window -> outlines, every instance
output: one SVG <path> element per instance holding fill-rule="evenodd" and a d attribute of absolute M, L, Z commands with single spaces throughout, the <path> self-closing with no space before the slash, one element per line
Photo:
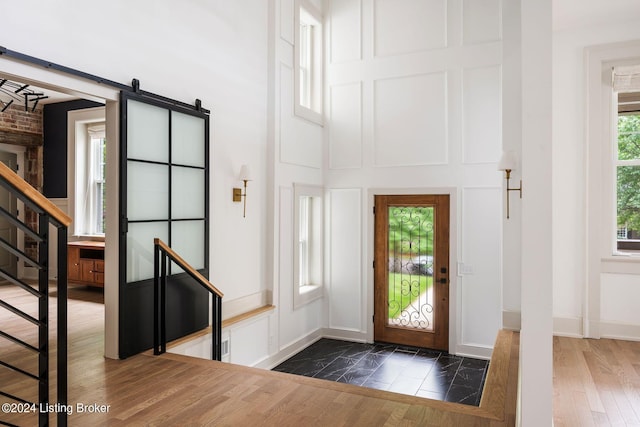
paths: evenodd
<path fill-rule="evenodd" d="M 618 93 L 617 146 L 615 159 L 616 191 L 617 249 L 623 251 L 640 250 L 640 93 Z"/>
<path fill-rule="evenodd" d="M 90 234 L 105 235 L 105 221 L 106 217 L 105 204 L 105 199 L 106 193 L 105 188 L 105 170 L 106 150 L 105 125 L 103 124 L 88 126 L 89 142 L 90 146 L 88 163 L 90 167 L 88 174 L 91 180 L 89 192 L 89 197 L 91 201 L 91 206 L 88 219 L 91 223 L 89 230 Z"/>
<path fill-rule="evenodd" d="M 295 97 L 294 108 L 296 115 L 322 125 L 322 88 L 323 50 L 322 19 L 320 13 L 306 0 L 296 0 L 294 56 L 295 74 Z"/>
<path fill-rule="evenodd" d="M 69 201 L 73 214 L 73 235 L 81 237 L 101 237 L 105 236 L 106 210 L 106 157 L 105 112 L 103 107 L 69 111 L 68 116 L 68 124 L 70 148 L 69 159 Z"/>
<path fill-rule="evenodd" d="M 321 187 L 296 184 L 294 188 L 294 241 L 296 249 L 294 253 L 294 308 L 297 308 L 322 296 L 323 276 L 323 200 L 322 195 L 323 191 Z"/>

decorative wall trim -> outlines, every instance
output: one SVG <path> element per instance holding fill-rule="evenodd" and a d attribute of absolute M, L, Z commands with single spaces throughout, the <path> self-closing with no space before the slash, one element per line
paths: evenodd
<path fill-rule="evenodd" d="M 429 72 L 373 79 L 373 114 L 371 139 L 374 151 L 373 160 L 373 167 L 390 167 L 440 165 L 449 164 L 449 118 L 449 70 Z M 406 104 L 415 103 L 413 108 L 416 112 L 412 118 L 405 114 L 398 123 L 388 115 L 396 110 L 384 110 L 388 105 Z M 393 153 L 399 153 L 404 158 L 393 158 Z"/>
<path fill-rule="evenodd" d="M 356 81 L 358 82 L 334 84 L 329 86 L 328 112 L 330 123 L 328 129 L 329 169 L 335 170 L 342 169 L 358 169 L 362 167 L 363 149 L 363 96 L 362 81 Z M 357 135 L 349 135 L 349 130 L 354 131 L 355 127 L 352 129 L 347 129 L 347 136 L 342 133 L 345 129 L 335 127 L 334 116 L 336 105 L 344 107 L 343 103 L 333 104 L 339 91 L 348 91 L 350 87 L 352 89 L 357 89 L 356 99 L 358 104 L 358 112 L 348 122 L 353 123 L 357 123 L 358 131 Z M 357 158 L 353 149 L 357 147 Z M 346 150 L 343 148 L 352 148 L 353 151 Z M 344 114 L 340 119 L 345 120 Z M 342 164 L 337 163 L 342 160 Z"/>
<path fill-rule="evenodd" d="M 502 34 L 503 30 L 501 25 L 503 13 L 502 8 L 502 2 L 499 0 L 494 0 L 497 11 L 497 27 L 492 30 L 497 30 L 497 34 L 487 37 L 486 35 L 479 37 L 476 35 L 468 34 L 470 33 L 466 27 L 467 19 L 483 22 L 478 19 L 478 14 L 473 11 L 468 10 L 469 5 L 474 4 L 483 10 L 491 10 L 491 6 L 487 5 L 487 1 L 480 3 L 474 0 L 463 0 L 462 11 L 462 35 L 463 45 L 467 46 L 477 44 L 498 41 L 502 40 L 503 35 Z"/>
<path fill-rule="evenodd" d="M 456 347 L 455 352 L 453 352 L 456 356 L 469 357 L 480 359 L 488 360 L 492 358 L 491 357 L 493 351 L 493 347 L 486 346 L 482 345 L 466 344 L 461 344 Z"/>
<path fill-rule="evenodd" d="M 268 291 L 265 290 L 260 292 L 241 297 L 236 299 L 227 301 L 223 300 L 222 306 L 223 320 L 225 320 L 235 316 L 271 303 Z"/>
<path fill-rule="evenodd" d="M 280 0 L 280 37 L 283 41 L 287 42 L 292 45 L 294 44 L 294 30 L 293 26 L 294 18 L 294 0 Z"/>
<path fill-rule="evenodd" d="M 352 58 L 347 57 L 339 59 L 336 59 L 334 53 L 334 32 L 335 28 L 334 15 L 335 5 L 338 4 L 344 6 L 350 3 L 344 0 L 330 0 L 330 11 L 328 12 L 329 18 L 329 27 L 328 31 L 329 35 L 329 43 L 330 47 L 329 60 L 329 64 L 338 64 L 359 61 L 362 59 L 362 0 L 351 0 L 357 3 L 357 33 L 358 34 L 357 41 L 358 48 L 357 49 L 357 54 Z"/>
<path fill-rule="evenodd" d="M 560 336 L 578 338 L 584 338 L 583 329 L 583 318 L 569 318 L 553 317 L 553 334 L 556 336 Z"/>
<path fill-rule="evenodd" d="M 487 164 L 494 164 L 498 161 L 502 145 L 502 64 L 492 64 L 463 68 L 461 73 L 462 97 L 462 163 L 466 165 Z M 487 93 L 487 79 L 490 73 L 495 80 L 491 96 Z M 493 134 L 488 134 L 486 129 L 480 128 L 479 123 L 483 123 L 487 127 L 494 123 Z M 483 149 L 473 154 L 473 149 L 479 144 Z M 483 79 L 480 84 L 474 79 L 479 77 Z"/>
<path fill-rule="evenodd" d="M 601 273 L 625 274 L 640 275 L 640 258 L 633 256 L 616 256 L 614 257 L 603 258 L 601 262 Z"/>
<path fill-rule="evenodd" d="M 413 18 L 414 22 L 404 22 L 406 27 L 420 28 L 426 32 L 417 37 L 411 37 L 404 31 L 394 37 L 400 37 L 393 49 L 388 46 L 383 48 L 377 41 L 383 39 L 393 33 L 397 33 L 400 28 L 396 28 L 393 32 L 387 27 L 390 32 L 385 34 L 383 22 L 378 19 L 389 19 L 390 15 L 381 9 L 381 0 L 373 0 L 373 17 L 371 37 L 373 41 L 373 56 L 377 58 L 404 55 L 432 51 L 449 47 L 449 40 L 446 24 L 438 29 L 438 23 L 442 22 L 449 23 L 448 13 L 449 5 L 447 0 L 439 0 L 438 2 L 422 3 L 427 8 L 431 6 L 430 10 L 423 10 L 422 16 L 415 16 L 416 10 L 404 16 L 405 20 Z M 399 2 L 386 2 L 395 9 L 401 9 L 403 4 Z M 430 31 L 435 29 L 442 31 L 439 35 Z M 437 13 L 437 6 L 440 6 L 441 17 Z M 416 26 L 416 22 L 421 22 L 420 27 Z"/>
<path fill-rule="evenodd" d="M 624 324 L 620 323 L 608 322 L 600 322 L 600 334 L 601 338 L 605 338 L 625 340 L 634 341 L 640 341 L 640 325 Z"/>
<path fill-rule="evenodd" d="M 363 281 L 362 268 L 363 260 L 362 233 L 362 189 L 358 188 L 351 189 L 330 189 L 327 193 L 328 212 L 326 224 L 325 235 L 329 237 L 328 257 L 330 265 L 326 266 L 325 282 L 329 285 L 329 316 L 328 325 L 337 329 L 356 332 L 362 331 L 363 294 L 362 287 Z M 349 236 L 348 241 L 339 245 L 335 245 L 338 236 Z M 353 304 L 354 300 L 362 304 Z M 345 301 L 353 302 L 345 305 Z"/>
<path fill-rule="evenodd" d="M 255 364 L 254 367 L 266 369 L 271 369 L 294 355 L 323 337 L 323 329 L 320 328 L 289 344 L 282 348 L 276 353 Z"/>
<path fill-rule="evenodd" d="M 335 339 L 365 343 L 370 342 L 368 338 L 366 333 L 361 331 L 348 330 L 332 328 L 325 328 L 323 331 L 323 338 Z"/>

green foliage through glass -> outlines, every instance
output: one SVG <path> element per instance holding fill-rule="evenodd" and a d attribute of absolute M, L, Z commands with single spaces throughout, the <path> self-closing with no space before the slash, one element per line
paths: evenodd
<path fill-rule="evenodd" d="M 626 227 L 627 229 L 640 231 L 640 166 L 628 165 L 619 165 L 617 168 L 617 221 L 618 227 Z M 618 159 L 621 161 L 640 160 L 640 115 L 620 115 L 618 118 Z"/>

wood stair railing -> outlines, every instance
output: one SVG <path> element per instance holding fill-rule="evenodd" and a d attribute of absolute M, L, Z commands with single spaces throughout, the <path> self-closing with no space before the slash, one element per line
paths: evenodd
<path fill-rule="evenodd" d="M 167 258 L 172 260 L 212 295 L 213 300 L 211 317 L 212 341 L 212 359 L 221 361 L 222 317 L 222 301 L 223 293 L 219 290 L 163 241 L 155 237 L 154 245 L 154 355 L 166 353 L 166 294 L 167 272 Z"/>
<path fill-rule="evenodd" d="M 0 185 L 38 215 L 37 229 L 32 229 L 14 213 L 0 207 L 0 215 L 6 219 L 10 225 L 22 231 L 27 236 L 38 243 L 38 255 L 36 259 L 22 251 L 12 242 L 0 238 L 0 247 L 17 257 L 18 262 L 24 262 L 38 270 L 38 286 L 37 290 L 10 272 L 0 268 L 0 277 L 38 298 L 38 318 L 25 312 L 6 301 L 0 300 L 0 308 L 7 310 L 13 315 L 18 316 L 35 325 L 38 329 L 38 343 L 34 346 L 5 331 L 0 330 L 0 337 L 36 354 L 38 359 L 38 372 L 34 373 L 21 369 L 7 361 L 0 360 L 0 369 L 7 369 L 18 375 L 33 379 L 38 391 L 38 403 L 32 402 L 11 393 L 0 390 L 0 394 L 15 403 L 7 403 L 8 408 L 22 409 L 23 415 L 37 417 L 39 426 L 49 425 L 49 411 L 38 410 L 50 406 L 49 386 L 50 380 L 49 360 L 50 356 L 49 329 L 50 322 L 49 313 L 49 247 L 50 241 L 49 226 L 53 225 L 57 230 L 57 290 L 58 294 L 57 309 L 57 379 L 56 408 L 67 408 L 67 234 L 72 219 L 2 162 L 0 162 Z M 61 410 L 56 414 L 58 426 L 67 426 L 67 411 Z M 11 425 L 0 418 L 0 424 Z M 35 421 L 25 421 L 26 424 L 35 425 Z M 6 387 L 12 384 L 1 384 Z"/>

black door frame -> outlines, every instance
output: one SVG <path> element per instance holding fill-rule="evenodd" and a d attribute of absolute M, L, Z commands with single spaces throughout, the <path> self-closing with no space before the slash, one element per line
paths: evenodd
<path fill-rule="evenodd" d="M 127 105 L 130 100 L 166 109 L 168 113 L 169 151 L 168 163 L 169 169 L 169 206 L 171 202 L 171 166 L 185 166 L 172 163 L 171 156 L 172 141 L 171 136 L 171 112 L 177 112 L 204 119 L 204 148 L 205 210 L 203 218 L 189 218 L 189 220 L 204 220 L 205 233 L 204 240 L 204 268 L 199 270 L 205 277 L 209 277 L 209 237 L 210 223 L 209 219 L 210 161 L 209 114 L 192 106 L 186 108 L 182 105 L 170 102 L 165 98 L 137 92 L 122 92 L 120 96 L 120 130 L 119 201 L 119 358 L 125 358 L 151 348 L 153 344 L 153 299 L 152 294 L 153 278 L 130 283 L 127 282 L 127 235 L 129 221 L 127 217 L 127 162 L 132 159 L 127 159 Z M 209 297 L 207 292 L 192 281 L 186 273 L 172 274 L 168 279 L 167 339 L 172 340 L 204 328 L 208 326 Z M 180 220 L 172 219 L 170 208 L 168 216 L 168 246 L 172 245 L 171 232 L 171 223 Z M 189 316 L 180 316 L 179 312 L 189 311 Z M 155 222 L 154 220 L 136 222 Z"/>

